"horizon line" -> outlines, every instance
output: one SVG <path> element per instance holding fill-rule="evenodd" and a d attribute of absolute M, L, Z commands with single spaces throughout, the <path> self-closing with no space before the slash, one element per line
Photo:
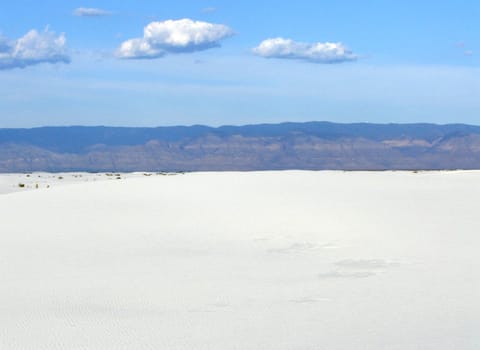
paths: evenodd
<path fill-rule="evenodd" d="M 240 124 L 224 124 L 216 126 L 204 124 L 184 124 L 148 126 L 137 126 L 115 125 L 82 125 L 78 124 L 64 125 L 47 125 L 27 127 L 0 127 L 0 130 L 29 130 L 47 128 L 121 128 L 144 129 L 171 128 L 186 128 L 201 127 L 213 129 L 227 128 L 231 127 L 236 128 L 255 126 L 274 126 L 290 124 L 296 124 L 300 125 L 311 124 L 329 124 L 349 126 L 350 125 L 361 125 L 384 126 L 441 126 L 463 126 L 480 127 L 480 124 L 458 123 L 452 122 L 446 123 L 420 122 L 386 122 L 382 123 L 378 122 L 369 122 L 365 121 L 361 122 L 337 122 L 325 120 L 312 120 L 308 121 L 296 122 L 291 121 L 275 122 L 264 122 Z"/>

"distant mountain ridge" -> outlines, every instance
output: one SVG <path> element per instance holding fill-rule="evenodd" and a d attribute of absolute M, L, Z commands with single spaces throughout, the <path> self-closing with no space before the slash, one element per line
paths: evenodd
<path fill-rule="evenodd" d="M 457 124 L 440 125 L 434 124 L 376 124 L 364 123 L 342 124 L 327 122 L 307 122 L 303 123 L 290 123 L 211 127 L 199 125 L 146 128 L 120 127 L 90 127 L 82 126 L 60 127 L 45 127 L 29 129 L 0 129 L 0 172 L 63 171 L 175 171 L 310 169 L 314 170 L 329 169 L 354 170 L 439 169 L 480 169 L 480 126 Z"/>

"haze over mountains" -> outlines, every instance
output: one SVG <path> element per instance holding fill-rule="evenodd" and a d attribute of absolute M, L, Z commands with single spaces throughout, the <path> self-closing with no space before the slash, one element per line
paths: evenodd
<path fill-rule="evenodd" d="M 0 172 L 63 171 L 200 171 L 227 170 L 333 169 L 348 170 L 425 169 L 480 169 L 480 127 L 462 124 L 439 125 L 431 124 L 340 124 L 325 122 L 266 124 L 240 126 L 224 126 L 216 128 L 204 126 L 184 126 L 149 128 L 113 127 L 47 127 L 28 129 L 0 129 Z"/>

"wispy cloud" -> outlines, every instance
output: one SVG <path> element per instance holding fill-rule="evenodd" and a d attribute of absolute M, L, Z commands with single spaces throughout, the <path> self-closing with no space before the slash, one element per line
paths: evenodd
<path fill-rule="evenodd" d="M 205 8 L 204 8 L 200 11 L 203 13 L 212 13 L 218 10 L 217 9 L 216 7 L 207 7 Z"/>
<path fill-rule="evenodd" d="M 55 33 L 47 29 L 42 32 L 33 29 L 17 40 L 11 41 L 0 36 L 0 69 L 26 68 L 25 67 L 42 63 L 70 63 L 70 58 L 67 53 L 66 44 L 66 39 L 65 34 L 56 35 Z"/>
<path fill-rule="evenodd" d="M 3 53 L 8 52 L 11 48 L 11 47 L 7 38 L 1 35 L 0 36 L 0 54 Z"/>
<path fill-rule="evenodd" d="M 341 63 L 355 60 L 359 57 L 341 43 L 335 43 L 327 42 L 323 43 L 319 42 L 311 43 L 299 42 L 289 39 L 279 37 L 263 40 L 258 46 L 253 49 L 254 53 L 262 57 L 269 58 L 290 59 L 303 60 L 315 63 Z"/>
<path fill-rule="evenodd" d="M 75 16 L 82 17 L 98 17 L 111 15 L 112 13 L 109 11 L 97 8 L 87 8 L 81 7 L 76 9 L 75 9 L 73 13 Z"/>
<path fill-rule="evenodd" d="M 135 38 L 123 42 L 117 52 L 118 58 L 133 59 L 158 58 L 170 53 L 184 53 L 200 51 L 220 46 L 220 41 L 233 35 L 233 31 L 228 26 L 220 24 L 216 24 L 188 19 L 182 19 L 180 20 L 169 20 L 161 22 L 153 22 L 147 25 L 144 29 L 144 34 L 142 38 Z"/>
<path fill-rule="evenodd" d="M 464 56 L 472 56 L 474 55 L 474 51 L 467 48 L 467 45 L 462 41 L 457 41 L 454 46 L 460 50 L 462 50 Z"/>

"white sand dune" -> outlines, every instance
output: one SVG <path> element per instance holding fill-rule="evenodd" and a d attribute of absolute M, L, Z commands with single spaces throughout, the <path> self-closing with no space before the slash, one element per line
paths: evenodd
<path fill-rule="evenodd" d="M 480 349 L 480 205 L 480 172 L 286 172 L 218 173 L 196 173 L 174 176 L 140 176 L 122 181 L 83 181 L 79 184 L 0 195 L 0 349 L 54 350 L 59 349 L 265 350 L 370 349 Z M 24 175 L 8 175 L 14 178 L 0 181 L 14 186 Z"/>
<path fill-rule="evenodd" d="M 32 190 L 44 189 L 78 183 L 103 181 L 110 180 L 123 180 L 132 178 L 169 175 L 176 175 L 176 173 L 145 173 L 141 172 L 133 173 L 87 173 L 83 172 L 57 173 L 33 172 L 35 173 L 15 174 L 0 174 L 0 194 L 16 192 L 22 192 Z"/>

